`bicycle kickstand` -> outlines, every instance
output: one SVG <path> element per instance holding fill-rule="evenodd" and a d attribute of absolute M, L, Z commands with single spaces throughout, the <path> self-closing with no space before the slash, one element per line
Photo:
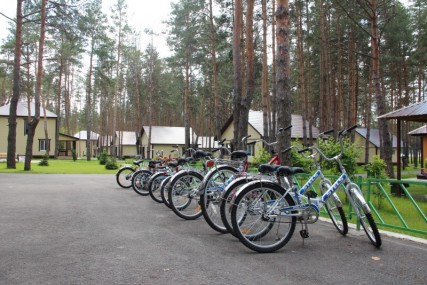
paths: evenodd
<path fill-rule="evenodd" d="M 304 240 L 309 237 L 308 228 L 307 222 L 306 219 L 304 219 L 301 221 L 302 229 L 300 230 L 300 234 L 302 238 L 303 244 L 304 246 Z"/>

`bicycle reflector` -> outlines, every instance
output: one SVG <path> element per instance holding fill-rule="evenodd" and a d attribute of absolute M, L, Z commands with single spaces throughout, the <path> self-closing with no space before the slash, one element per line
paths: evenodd
<path fill-rule="evenodd" d="M 209 167 L 213 167 L 214 165 L 214 161 L 213 160 L 209 160 L 208 162 L 207 160 L 206 166 Z"/>

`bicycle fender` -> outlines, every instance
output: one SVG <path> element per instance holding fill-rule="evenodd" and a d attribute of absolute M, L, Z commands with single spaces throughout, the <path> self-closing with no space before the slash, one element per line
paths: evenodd
<path fill-rule="evenodd" d="M 349 185 L 350 189 L 349 190 L 352 196 L 356 197 L 352 199 L 357 199 L 362 202 L 362 204 L 361 206 L 365 213 L 370 213 L 371 211 L 370 207 L 369 206 L 358 188 L 354 186 L 357 184 L 351 184 Z"/>

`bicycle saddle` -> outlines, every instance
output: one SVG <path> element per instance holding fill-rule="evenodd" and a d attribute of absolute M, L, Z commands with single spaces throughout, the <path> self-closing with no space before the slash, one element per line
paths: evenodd
<path fill-rule="evenodd" d="M 305 173 L 304 169 L 300 167 L 294 167 L 284 166 L 280 166 L 277 171 L 279 175 L 294 175 L 300 173 Z"/>
<path fill-rule="evenodd" d="M 231 160 L 234 160 L 247 159 L 248 155 L 248 153 L 247 152 L 242 150 L 237 150 L 239 151 L 233 151 L 230 156 Z"/>
<path fill-rule="evenodd" d="M 281 167 L 278 165 L 262 164 L 258 166 L 258 172 L 261 173 L 272 173 L 274 172 L 279 168 Z"/>

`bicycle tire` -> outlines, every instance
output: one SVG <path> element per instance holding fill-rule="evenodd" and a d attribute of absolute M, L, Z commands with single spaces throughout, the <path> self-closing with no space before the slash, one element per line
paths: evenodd
<path fill-rule="evenodd" d="M 173 177 L 167 186 L 168 190 L 166 190 L 168 195 L 168 199 L 170 207 L 176 215 L 184 219 L 189 220 L 193 220 L 199 218 L 202 214 L 200 206 L 200 199 L 197 194 L 200 184 L 203 180 L 203 176 L 195 171 L 182 171 L 173 176 Z"/>
<path fill-rule="evenodd" d="M 353 202 L 353 208 L 366 234 L 371 242 L 375 247 L 380 248 L 382 244 L 381 237 L 376 224 L 370 211 L 370 209 L 365 200 L 359 188 L 353 185 L 349 192 L 352 198 Z"/>
<path fill-rule="evenodd" d="M 250 177 L 242 177 L 234 180 L 226 187 L 225 192 L 222 199 L 220 203 L 220 208 L 221 220 L 228 232 L 235 236 L 236 236 L 232 225 L 231 218 L 231 209 L 237 194 L 240 188 L 244 185 L 249 182 L 254 181 L 254 179 Z M 245 218 L 245 214 L 246 213 L 242 212 L 237 215 L 241 218 L 237 219 L 241 220 Z"/>
<path fill-rule="evenodd" d="M 153 174 L 150 178 L 147 187 L 150 196 L 155 202 L 159 203 L 163 203 L 163 199 L 162 199 L 160 190 L 161 190 L 160 186 L 162 181 L 166 178 L 166 177 L 171 176 L 165 172 L 160 172 Z"/>
<path fill-rule="evenodd" d="M 173 176 L 168 176 L 161 182 L 160 186 L 160 190 L 161 196 L 163 203 L 164 204 L 169 208 L 170 208 L 170 204 L 168 198 L 167 190 L 168 188 L 167 186 L 170 181 L 172 177 Z"/>
<path fill-rule="evenodd" d="M 221 165 L 216 168 L 211 170 L 205 177 L 203 183 L 203 192 L 200 196 L 200 203 L 203 215 L 206 221 L 212 229 L 218 232 L 223 233 L 228 233 L 228 230 L 223 223 L 221 218 L 220 209 L 220 204 L 223 198 L 224 190 L 227 185 L 229 179 L 234 179 L 231 177 L 240 172 L 236 168 L 226 165 Z"/>
<path fill-rule="evenodd" d="M 132 187 L 132 176 L 135 171 L 134 168 L 130 167 L 121 167 L 116 174 L 116 182 L 117 182 L 119 186 L 126 189 Z"/>
<path fill-rule="evenodd" d="M 348 232 L 348 223 L 343 209 L 342 204 L 337 194 L 333 193 L 325 202 L 325 207 L 330 218 L 335 227 L 341 235 L 346 235 Z M 330 188 L 332 184 L 328 182 L 321 184 L 321 191 L 323 195 L 326 191 Z"/>
<path fill-rule="evenodd" d="M 147 188 L 148 181 L 152 174 L 150 171 L 146 170 L 138 170 L 140 171 L 136 171 L 132 177 L 132 187 L 137 194 L 144 196 L 148 196 L 149 192 Z"/>
<path fill-rule="evenodd" d="M 297 218 L 294 216 L 285 215 L 290 211 L 284 212 L 280 209 L 295 205 L 293 198 L 288 194 L 284 196 L 286 192 L 281 186 L 272 182 L 262 181 L 255 181 L 249 183 L 242 187 L 232 207 L 231 217 L 233 228 L 238 238 L 244 245 L 250 249 L 260 253 L 269 253 L 274 252 L 286 245 L 293 235 L 296 226 Z M 246 219 L 242 222 L 235 218 L 239 207 L 246 209 Z"/>

